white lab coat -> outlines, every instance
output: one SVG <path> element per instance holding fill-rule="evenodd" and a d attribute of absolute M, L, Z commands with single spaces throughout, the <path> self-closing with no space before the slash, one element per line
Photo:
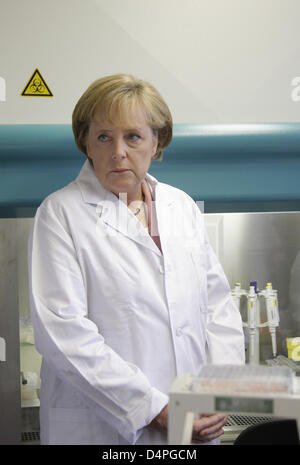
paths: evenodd
<path fill-rule="evenodd" d="M 244 340 L 240 315 L 232 301 L 229 286 L 221 267 L 206 238 L 201 213 L 192 199 L 180 190 L 159 182 L 147 173 L 146 177 L 155 198 L 162 253 L 138 220 L 122 201 L 101 186 L 90 164 L 86 160 L 77 180 L 46 198 L 38 209 L 33 223 L 29 244 L 29 270 L 31 315 L 34 327 L 36 348 L 43 355 L 40 417 L 41 444 L 167 444 L 167 435 L 146 427 L 168 402 L 168 389 L 178 373 L 196 371 L 201 363 L 244 363 Z M 179 231 L 183 223 L 185 231 Z"/>

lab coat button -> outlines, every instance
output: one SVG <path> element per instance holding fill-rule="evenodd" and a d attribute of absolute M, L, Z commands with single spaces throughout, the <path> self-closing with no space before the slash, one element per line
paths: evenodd
<path fill-rule="evenodd" d="M 182 328 L 177 328 L 176 333 L 176 334 L 179 338 L 182 334 Z"/>

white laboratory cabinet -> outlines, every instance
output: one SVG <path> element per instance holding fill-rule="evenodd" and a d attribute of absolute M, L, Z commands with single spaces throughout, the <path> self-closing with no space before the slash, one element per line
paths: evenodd
<path fill-rule="evenodd" d="M 17 250 L 17 230 L 16 219 L 0 219 L 0 331 L 1 343 L 0 372 L 0 444 L 19 444 L 21 440 L 20 380 L 20 359 L 19 326 L 18 285 L 17 258 L 16 254 Z"/>

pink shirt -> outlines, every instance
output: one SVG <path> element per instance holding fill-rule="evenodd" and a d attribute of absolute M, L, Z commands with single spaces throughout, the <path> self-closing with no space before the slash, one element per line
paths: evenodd
<path fill-rule="evenodd" d="M 161 252 L 162 253 L 161 243 L 158 230 L 156 214 L 155 207 L 155 203 L 153 200 L 150 188 L 146 180 L 143 180 L 141 185 L 142 191 L 144 195 L 144 201 L 146 206 L 145 210 L 148 226 L 148 230 L 151 237 Z"/>

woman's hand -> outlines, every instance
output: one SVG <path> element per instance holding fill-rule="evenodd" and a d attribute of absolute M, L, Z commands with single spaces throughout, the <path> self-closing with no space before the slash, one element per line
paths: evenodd
<path fill-rule="evenodd" d="M 193 428 L 192 438 L 192 442 L 207 442 L 217 438 L 221 436 L 224 432 L 223 427 L 227 420 L 227 416 L 223 414 L 205 414 L 198 417 L 198 419 L 194 419 Z"/>
<path fill-rule="evenodd" d="M 155 429 L 158 430 L 162 430 L 167 431 L 168 425 L 168 405 L 166 405 L 163 409 L 152 421 L 149 425 L 150 427 Z"/>
<path fill-rule="evenodd" d="M 210 441 L 217 438 L 223 434 L 223 427 L 227 420 L 227 416 L 222 414 L 205 414 L 194 419 L 193 425 L 192 438 L 192 442 L 197 442 L 201 443 Z M 149 426 L 156 429 L 161 430 L 167 431 L 168 425 L 168 404 L 152 421 Z"/>

